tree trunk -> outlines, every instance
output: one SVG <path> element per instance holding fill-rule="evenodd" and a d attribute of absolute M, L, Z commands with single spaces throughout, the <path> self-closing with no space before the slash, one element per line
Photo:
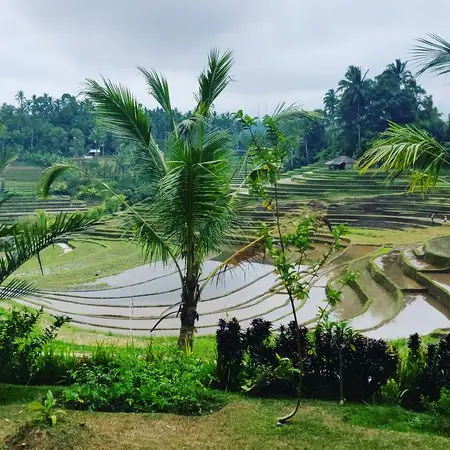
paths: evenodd
<path fill-rule="evenodd" d="M 340 384 L 340 405 L 343 405 L 344 403 L 344 389 L 343 370 L 343 360 L 342 349 L 339 349 L 339 358 Z"/>
<path fill-rule="evenodd" d="M 191 280 L 184 277 L 182 291 L 182 303 L 180 317 L 181 322 L 178 343 L 179 346 L 184 350 L 192 349 L 193 345 L 193 337 L 195 329 L 195 321 L 198 320 L 197 306 L 200 296 L 199 284 L 197 279 Z"/>
<path fill-rule="evenodd" d="M 357 111 L 357 124 L 358 142 L 358 158 L 361 154 L 361 136 L 360 117 L 360 102 L 358 98 Z"/>
<path fill-rule="evenodd" d="M 309 163 L 309 154 L 308 143 L 308 139 L 309 138 L 305 137 L 305 151 L 306 161 L 306 165 L 310 164 Z"/>

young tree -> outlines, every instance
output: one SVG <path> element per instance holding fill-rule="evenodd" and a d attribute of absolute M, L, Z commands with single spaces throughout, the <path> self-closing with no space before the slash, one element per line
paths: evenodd
<path fill-rule="evenodd" d="M 179 345 L 183 348 L 192 347 L 195 323 L 198 319 L 197 306 L 201 296 L 200 278 L 205 259 L 213 253 L 220 251 L 227 239 L 227 232 L 233 224 L 236 197 L 231 187 L 231 140 L 228 131 L 212 129 L 209 125 L 214 103 L 230 82 L 230 73 L 233 63 L 232 53 L 228 51 L 221 54 L 217 49 L 209 52 L 207 69 L 199 75 L 199 89 L 195 95 L 196 105 L 190 116 L 178 123 L 172 107 L 168 84 L 166 79 L 153 70 L 139 69 L 146 81 L 151 95 L 166 114 L 171 133 L 165 143 L 165 153 L 161 151 L 154 136 L 148 114 L 127 88 L 105 79 L 100 83 L 94 80 L 87 80 L 86 96 L 94 105 L 100 121 L 104 128 L 117 136 L 133 142 L 134 164 L 135 170 L 146 179 L 149 187 L 148 198 L 138 205 L 132 206 L 121 200 L 126 208 L 125 221 L 127 228 L 133 231 L 135 240 L 141 245 L 146 260 L 150 262 L 161 260 L 165 263 L 173 262 L 179 275 L 182 289 L 178 312 L 180 317 Z M 47 172 L 44 188 L 45 194 L 58 175 L 71 166 L 57 165 Z M 111 189 L 103 183 L 106 189 Z"/>
<path fill-rule="evenodd" d="M 263 224 L 262 237 L 267 252 L 273 260 L 280 287 L 287 293 L 292 312 L 295 334 L 295 359 L 292 363 L 299 375 L 298 383 L 296 387 L 297 395 L 296 406 L 292 412 L 278 419 L 277 424 L 282 425 L 295 416 L 300 406 L 305 349 L 300 336 L 300 323 L 297 310 L 300 302 L 307 300 L 309 292 L 321 269 L 335 249 L 339 247 L 341 238 L 345 232 L 344 227 L 331 228 L 325 217 L 306 216 L 282 224 L 278 191 L 278 182 L 294 138 L 288 132 L 293 123 L 297 123 L 312 115 L 294 107 L 285 108 L 282 104 L 272 115 L 267 115 L 262 119 L 263 129 L 258 135 L 252 130 L 258 120 L 239 111 L 236 115 L 237 120 L 251 133 L 251 139 L 248 154 L 254 168 L 248 178 L 248 184 L 251 192 L 262 200 L 262 206 L 273 213 L 275 224 L 273 231 Z M 308 254 L 313 246 L 313 237 L 324 224 L 328 226 L 333 238 L 327 251 L 309 267 L 305 269 Z M 327 313 L 329 307 L 336 305 L 340 298 L 340 292 L 330 289 L 327 293 L 326 306 L 319 309 L 317 322 L 320 323 Z M 224 262 L 225 271 L 229 264 L 234 265 L 240 262 L 240 258 L 252 257 L 252 253 L 246 247 Z M 354 275 L 350 273 L 341 285 L 345 286 Z M 254 244 L 259 244 L 257 239 Z"/>

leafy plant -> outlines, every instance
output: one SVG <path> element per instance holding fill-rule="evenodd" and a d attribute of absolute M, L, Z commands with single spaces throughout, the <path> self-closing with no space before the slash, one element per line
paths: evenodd
<path fill-rule="evenodd" d="M 39 329 L 38 324 L 39 319 L 43 313 L 42 309 L 36 312 L 30 312 L 24 309 L 14 309 L 9 312 L 0 310 L 0 381 L 7 382 L 14 382 L 27 383 L 31 382 L 38 372 L 42 361 L 41 357 L 43 349 L 49 343 L 54 340 L 60 328 L 71 319 L 64 317 L 55 317 L 53 324 L 42 330 Z"/>
<path fill-rule="evenodd" d="M 32 416 L 35 422 L 45 425 L 49 425 L 52 427 L 56 425 L 57 421 L 61 419 L 65 415 L 65 411 L 55 408 L 56 404 L 56 401 L 51 390 L 48 390 L 45 399 L 41 402 L 32 402 L 28 405 L 28 409 Z"/>
<path fill-rule="evenodd" d="M 147 351 L 131 348 L 126 351 L 114 350 L 109 352 L 105 349 L 99 351 L 71 374 L 73 384 L 63 392 L 63 398 L 66 405 L 72 408 L 104 411 L 145 412 L 172 412 L 184 414 L 200 414 L 211 411 L 223 403 L 224 398 L 222 393 L 209 388 L 214 378 L 213 365 L 176 349 L 171 349 L 156 355 Z"/>

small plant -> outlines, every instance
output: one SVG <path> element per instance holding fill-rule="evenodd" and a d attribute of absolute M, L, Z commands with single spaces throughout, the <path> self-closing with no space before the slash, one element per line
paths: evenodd
<path fill-rule="evenodd" d="M 32 402 L 28 405 L 28 409 L 32 415 L 33 418 L 36 423 L 44 425 L 49 425 L 52 427 L 56 425 L 57 421 L 61 419 L 65 413 L 63 410 L 55 408 L 56 404 L 56 401 L 53 395 L 52 391 L 48 390 L 45 398 L 42 403 L 36 401 Z"/>
<path fill-rule="evenodd" d="M 402 402 L 405 395 L 408 391 L 408 389 L 403 389 L 395 379 L 391 378 L 387 380 L 385 385 L 381 388 L 380 392 L 381 398 L 383 402 L 392 405 L 400 405 Z"/>

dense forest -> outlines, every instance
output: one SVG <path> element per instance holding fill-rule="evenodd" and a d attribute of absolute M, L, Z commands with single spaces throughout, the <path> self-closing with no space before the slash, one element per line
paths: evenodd
<path fill-rule="evenodd" d="M 441 142 L 450 141 L 449 121 L 445 120 L 433 104 L 432 98 L 418 83 L 403 61 L 397 60 L 387 66 L 383 72 L 373 78 L 368 77 L 368 72 L 357 66 L 350 66 L 335 88 L 329 90 L 324 94 L 323 107 L 316 110 L 311 119 L 303 121 L 293 132 L 297 135 L 298 148 L 293 150 L 293 163 L 302 165 L 340 154 L 359 156 L 375 137 L 387 127 L 388 121 L 404 124 L 409 123 L 426 130 Z M 81 156 L 91 149 L 100 149 L 103 155 L 116 155 L 120 159 L 126 158 L 127 144 L 105 132 L 95 118 L 91 104 L 79 96 L 65 94 L 60 98 L 53 98 L 47 94 L 27 98 L 22 90 L 17 92 L 15 105 L 4 103 L 0 109 L 0 148 L 15 148 L 22 159 L 46 165 L 64 158 Z M 213 114 L 211 126 L 231 130 L 235 148 L 245 150 L 249 139 L 234 120 L 231 113 Z M 156 139 L 162 146 L 169 128 L 166 116 L 160 108 L 148 110 Z M 176 122 L 188 116 L 178 110 L 173 110 Z"/>

